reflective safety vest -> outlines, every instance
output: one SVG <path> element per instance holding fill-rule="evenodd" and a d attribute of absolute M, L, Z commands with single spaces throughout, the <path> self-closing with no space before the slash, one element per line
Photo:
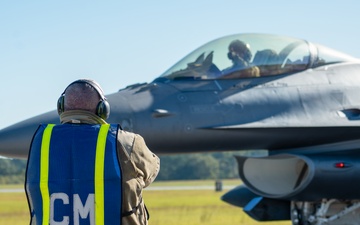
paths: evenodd
<path fill-rule="evenodd" d="M 49 124 L 47 125 L 40 125 L 33 138 L 29 154 L 26 175 L 25 187 L 31 215 L 31 224 L 42 225 L 84 225 L 121 225 L 122 202 L 121 171 L 117 155 L 117 137 L 118 125 L 102 124 L 104 125 L 68 124 L 59 125 Z"/>

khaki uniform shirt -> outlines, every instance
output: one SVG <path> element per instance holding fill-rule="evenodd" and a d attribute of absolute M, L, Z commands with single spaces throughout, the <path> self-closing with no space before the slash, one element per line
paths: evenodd
<path fill-rule="evenodd" d="M 148 149 L 143 138 L 139 135 L 121 130 L 119 130 L 117 138 L 117 148 L 122 174 L 122 182 L 123 198 L 122 207 L 123 213 L 129 212 L 134 209 L 134 213 L 128 216 L 123 217 L 122 221 L 122 225 L 139 225 L 148 224 L 147 214 L 142 196 L 142 191 L 154 181 L 160 169 L 160 161 L 158 157 Z M 74 123 L 97 124 L 105 124 L 106 122 L 102 119 L 94 114 L 86 111 L 78 110 L 74 110 L 70 111 L 66 111 L 60 115 L 61 123 Z"/>

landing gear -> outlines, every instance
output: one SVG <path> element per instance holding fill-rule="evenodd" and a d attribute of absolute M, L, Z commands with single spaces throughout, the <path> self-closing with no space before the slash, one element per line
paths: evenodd
<path fill-rule="evenodd" d="M 352 200 L 350 201 L 334 199 L 324 199 L 320 202 L 309 202 L 291 201 L 291 218 L 293 225 L 356 225 L 360 224 L 360 200 Z"/>

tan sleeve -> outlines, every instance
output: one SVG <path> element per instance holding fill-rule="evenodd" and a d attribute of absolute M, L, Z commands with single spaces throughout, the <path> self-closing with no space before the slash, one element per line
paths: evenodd
<path fill-rule="evenodd" d="M 160 160 L 154 153 L 150 151 L 146 144 L 144 140 L 140 135 L 120 130 L 119 133 L 118 138 L 121 145 L 125 151 L 120 153 L 120 160 L 122 163 L 126 172 L 125 177 L 128 177 L 128 179 L 135 178 L 139 181 L 144 188 L 153 182 L 158 174 L 160 169 Z"/>
<path fill-rule="evenodd" d="M 131 160 L 135 165 L 138 171 L 138 175 L 143 178 L 144 186 L 144 188 L 151 184 L 154 181 L 158 174 L 160 169 L 160 159 L 154 153 L 149 150 L 143 138 L 139 135 L 135 135 L 134 145 L 133 146 L 133 150 L 130 156 Z"/>
<path fill-rule="evenodd" d="M 142 199 L 142 190 L 147 186 L 155 179 L 159 171 L 160 165 L 159 158 L 148 149 L 143 138 L 139 135 L 121 130 L 118 131 L 118 151 L 120 164 L 121 164 L 123 188 L 123 212 L 129 212 L 136 206 L 140 205 L 136 212 L 128 216 L 122 218 L 122 224 L 126 225 L 130 225 L 148 224 L 144 203 L 144 199 Z"/>

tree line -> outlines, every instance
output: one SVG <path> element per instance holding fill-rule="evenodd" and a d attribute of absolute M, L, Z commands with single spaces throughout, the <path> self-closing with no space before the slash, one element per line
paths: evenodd
<path fill-rule="evenodd" d="M 258 153 L 253 151 L 243 151 L 239 152 L 222 152 L 206 153 L 186 154 L 164 155 L 160 155 L 161 165 L 160 171 L 156 180 L 183 180 L 206 179 L 225 179 L 238 178 L 237 164 L 234 155 L 257 155 Z M 1 158 L 0 161 L 0 184 L 16 184 L 23 183 L 25 179 L 26 160 Z M 263 152 L 259 153 L 263 154 Z"/>

